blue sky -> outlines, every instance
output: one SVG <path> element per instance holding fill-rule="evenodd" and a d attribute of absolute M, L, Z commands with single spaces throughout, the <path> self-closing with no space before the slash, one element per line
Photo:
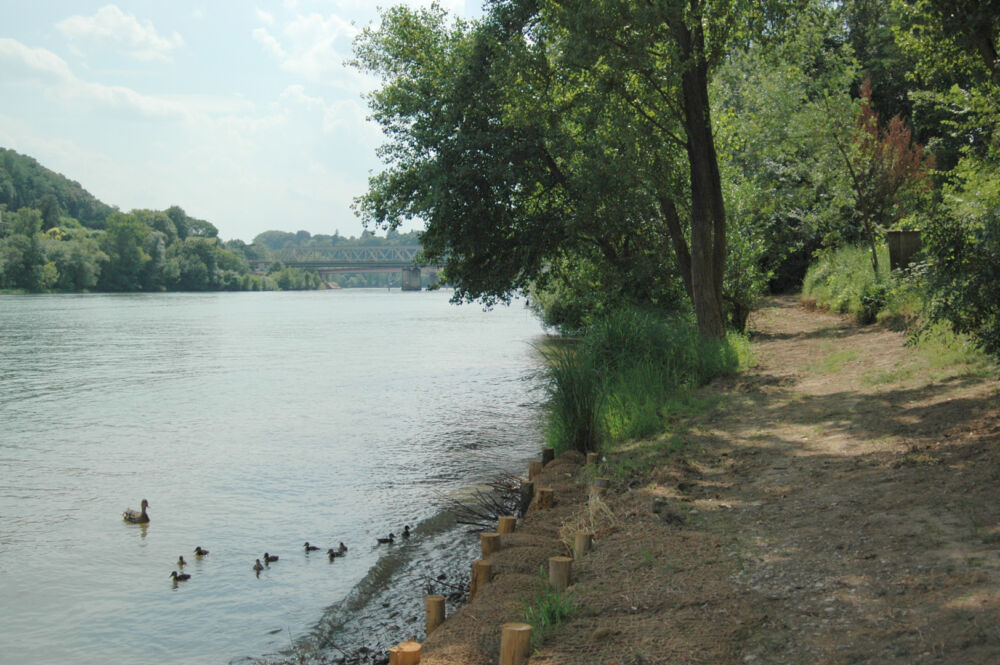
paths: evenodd
<path fill-rule="evenodd" d="M 247 240 L 268 229 L 358 235 L 363 228 L 350 209 L 351 200 L 365 191 L 368 173 L 380 168 L 375 152 L 382 139 L 377 127 L 366 120 L 367 110 L 362 94 L 377 83 L 343 64 L 350 56 L 352 39 L 361 28 L 378 19 L 377 7 L 398 4 L 392 1 L 336 0 L 275 0 L 257 3 L 179 0 L 106 3 L 81 1 L 7 0 L 0 2 L 0 147 L 11 148 L 76 181 L 101 200 L 124 210 L 180 205 L 188 214 L 216 224 L 222 238 Z M 478 16 L 481 0 L 439 0 L 439 4 L 459 16 Z M 409 5 L 430 5 L 422 0 L 404 0 Z"/>

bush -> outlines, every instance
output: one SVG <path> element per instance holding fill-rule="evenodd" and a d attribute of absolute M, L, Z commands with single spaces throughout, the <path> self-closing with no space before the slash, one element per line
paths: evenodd
<path fill-rule="evenodd" d="M 880 279 L 876 279 L 871 267 L 870 250 L 862 247 L 848 246 L 823 252 L 807 271 L 803 284 L 803 296 L 815 299 L 818 305 L 831 311 L 852 315 L 860 324 L 874 323 L 878 314 L 886 305 L 892 285 L 888 271 L 888 250 L 886 246 L 879 247 Z"/>

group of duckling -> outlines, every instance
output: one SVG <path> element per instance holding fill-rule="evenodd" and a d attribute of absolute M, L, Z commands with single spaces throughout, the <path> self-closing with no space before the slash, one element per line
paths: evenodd
<path fill-rule="evenodd" d="M 139 524 L 147 524 L 150 520 L 147 511 L 149 504 L 146 499 L 142 499 L 139 512 L 133 509 L 126 509 L 122 514 L 123 520 L 130 523 Z M 263 564 L 261 559 L 256 559 L 252 569 L 258 577 L 263 570 L 279 560 L 279 556 L 265 552 L 263 556 Z M 329 548 L 326 552 L 330 562 L 346 554 L 348 547 L 341 541 L 337 548 Z M 190 579 L 192 575 L 175 570 L 171 574 L 174 584 Z M 377 544 L 393 544 L 395 540 L 395 533 L 390 533 L 387 538 L 376 537 Z M 305 554 L 315 551 L 319 551 L 321 547 L 312 545 L 307 540 L 304 544 Z M 197 546 L 193 552 L 198 559 L 209 554 L 209 551 Z M 409 525 L 405 525 L 401 537 L 408 540 L 411 534 Z M 177 567 L 182 571 L 187 562 L 181 554 L 177 562 Z"/>
<path fill-rule="evenodd" d="M 190 579 L 191 575 L 175 570 L 171 574 L 174 584 Z M 199 559 L 204 556 L 209 554 L 209 551 L 197 545 L 194 551 L 195 556 Z M 183 555 L 180 555 L 176 564 L 178 568 L 182 571 L 184 567 L 188 562 L 184 559 Z"/>

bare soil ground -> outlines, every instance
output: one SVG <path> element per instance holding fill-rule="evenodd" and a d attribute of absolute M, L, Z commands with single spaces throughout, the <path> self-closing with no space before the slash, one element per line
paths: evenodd
<path fill-rule="evenodd" d="M 706 394 L 719 400 L 708 412 L 677 424 L 675 434 L 626 446 L 608 456 L 596 473 L 613 477 L 612 490 L 601 499 L 587 496 L 593 474 L 576 454 L 563 455 L 547 466 L 538 484 L 555 488 L 557 505 L 551 510 L 529 512 L 493 559 L 495 580 L 424 642 L 424 665 L 497 663 L 501 623 L 520 620 L 539 585 L 538 571 L 550 556 L 566 553 L 566 534 L 586 522 L 596 533 L 594 548 L 575 568 L 570 594 L 577 611 L 535 645 L 530 665 L 750 664 L 1000 664 L 1000 383 L 962 366 L 944 366 L 906 346 L 902 334 L 877 327 L 860 327 L 839 317 L 805 309 L 787 297 L 770 302 L 752 321 L 758 364 L 752 371 L 707 387 Z"/>

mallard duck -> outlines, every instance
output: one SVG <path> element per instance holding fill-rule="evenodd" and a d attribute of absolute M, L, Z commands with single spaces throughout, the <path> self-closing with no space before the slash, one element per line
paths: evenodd
<path fill-rule="evenodd" d="M 320 547 L 312 545 L 307 541 L 304 544 L 305 551 L 308 552 L 313 551 L 317 551 L 321 549 Z"/>
<path fill-rule="evenodd" d="M 147 509 L 149 505 L 148 501 L 142 498 L 140 511 L 136 511 L 132 509 L 126 509 L 122 514 L 123 520 L 130 523 L 148 523 L 150 519 L 147 513 Z"/>
<path fill-rule="evenodd" d="M 176 584 L 176 582 L 184 581 L 190 579 L 191 575 L 184 573 L 179 573 L 176 570 L 171 573 L 171 576 Z"/>
<path fill-rule="evenodd" d="M 341 541 L 339 544 L 338 551 L 341 553 L 345 553 L 348 551 L 348 547 Z"/>
<path fill-rule="evenodd" d="M 260 560 L 261 559 L 256 559 L 254 564 L 253 569 L 258 575 L 259 577 L 260 572 L 264 570 L 264 567 Z"/>
<path fill-rule="evenodd" d="M 406 524 L 403 531 L 402 536 L 404 539 L 408 539 L 410 536 L 410 527 Z"/>
<path fill-rule="evenodd" d="M 327 551 L 329 560 L 332 561 L 336 558 L 344 556 L 344 551 L 340 550 L 336 550 L 330 547 Z"/>
<path fill-rule="evenodd" d="M 380 544 L 393 544 L 395 539 L 394 533 L 390 533 L 387 538 L 377 538 L 377 542 Z"/>
<path fill-rule="evenodd" d="M 267 551 L 264 554 L 264 563 L 267 564 L 278 561 L 280 556 L 276 555 L 270 555 Z"/>
<path fill-rule="evenodd" d="M 180 555 L 176 565 L 180 568 L 183 568 L 187 563 L 184 559 L 182 555 Z"/>
<path fill-rule="evenodd" d="M 209 554 L 209 551 L 204 549 L 199 546 L 196 546 L 194 552 L 196 556 L 204 556 Z"/>

